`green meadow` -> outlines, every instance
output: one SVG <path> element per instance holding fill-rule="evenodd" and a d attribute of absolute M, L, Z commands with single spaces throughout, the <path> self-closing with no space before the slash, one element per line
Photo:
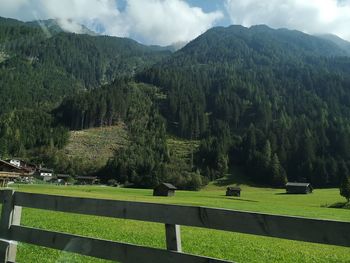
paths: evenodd
<path fill-rule="evenodd" d="M 225 196 L 225 188 L 211 184 L 200 192 L 177 191 L 175 197 L 152 197 L 152 190 L 129 189 L 98 186 L 61 186 L 39 185 L 13 185 L 12 188 L 17 191 L 106 199 L 124 200 L 212 207 L 246 211 L 250 211 L 315 218 L 350 221 L 350 210 L 342 209 L 326 208 L 327 205 L 343 201 L 339 194 L 339 189 L 316 189 L 312 195 L 286 195 L 284 189 L 257 188 L 246 186 L 241 186 L 243 195 L 239 198 Z M 332 262 L 337 263 L 344 262 L 350 262 L 350 248 L 324 245 L 234 233 L 189 227 L 181 227 L 183 251 L 189 253 L 225 259 L 237 262 Z M 165 234 L 164 225 L 160 224 L 135 221 L 46 211 L 24 208 L 22 215 L 22 221 L 23 225 L 93 237 L 142 245 L 159 248 L 165 248 Z M 64 252 L 19 243 L 17 262 L 21 263 L 40 262 L 108 262 Z"/>

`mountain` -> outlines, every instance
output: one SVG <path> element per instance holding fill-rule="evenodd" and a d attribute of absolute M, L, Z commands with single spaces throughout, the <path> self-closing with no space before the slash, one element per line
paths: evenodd
<path fill-rule="evenodd" d="M 323 35 L 317 35 L 317 37 L 327 40 L 328 40 L 335 44 L 340 48 L 344 50 L 346 52 L 347 56 L 350 56 L 350 42 L 347 41 L 335 35 L 331 34 L 325 34 Z"/>
<path fill-rule="evenodd" d="M 74 93 L 78 90 L 91 89 L 110 82 L 120 76 L 131 76 L 135 73 L 159 61 L 170 54 L 170 51 L 157 50 L 153 48 L 142 45 L 131 39 L 105 36 L 94 36 L 62 32 L 61 28 L 56 20 L 49 20 L 26 23 L 11 19 L 0 18 L 0 86 L 0 99 L 1 105 L 0 114 L 18 107 L 30 107 L 34 105 L 50 105 L 59 103 L 63 96 Z"/>
<path fill-rule="evenodd" d="M 173 54 L 166 48 L 154 46 L 148 47 L 129 39 L 103 36 L 80 35 L 60 32 L 53 23 L 50 37 L 39 27 L 13 20 L 1 19 L 0 25 L 0 154 L 22 156 L 27 154 L 38 155 L 40 160 L 51 163 L 63 172 L 67 169 L 78 172 L 81 164 L 56 154 L 56 149 L 64 147 L 68 136 L 67 129 L 84 129 L 107 126 L 123 123 L 130 142 L 110 159 L 100 174 L 105 180 L 114 179 L 120 182 L 145 187 L 152 187 L 165 180 L 186 189 L 196 189 L 209 181 L 226 175 L 230 167 L 238 167 L 243 169 L 251 182 L 282 187 L 286 181 L 308 181 L 319 187 L 337 186 L 350 168 L 350 60 L 344 47 L 338 42 L 286 29 L 272 29 L 263 25 L 247 28 L 240 26 L 220 27 L 212 28 Z M 175 155 L 168 149 L 166 143 L 167 133 L 199 144 L 186 161 Z"/>
<path fill-rule="evenodd" d="M 344 56 L 348 54 L 336 44 L 298 31 L 293 31 L 285 29 L 274 30 L 264 25 L 254 26 L 250 28 L 235 25 L 227 28 L 221 27 L 214 28 L 209 30 L 204 34 L 192 41 L 176 54 L 177 61 L 181 60 L 181 57 L 190 56 L 201 63 L 203 59 L 207 62 L 209 61 L 218 62 L 230 61 L 241 58 L 247 55 L 256 59 L 272 58 L 274 63 L 288 61 L 286 60 L 297 58 L 305 59 L 311 56 L 329 57 L 336 56 Z"/>
<path fill-rule="evenodd" d="M 231 26 L 227 28 L 219 27 L 209 30 L 164 61 L 137 75 L 137 80 L 161 87 L 166 99 L 161 107 L 162 113 L 167 120 L 169 131 L 181 137 L 203 139 L 196 159 L 202 173 L 212 179 L 224 174 L 228 165 L 243 166 L 253 181 L 265 184 L 282 185 L 286 179 L 295 181 L 307 180 L 318 186 L 337 185 L 341 175 L 337 169 L 345 164 L 350 165 L 350 60 L 345 51 L 333 42 L 299 32 L 285 29 L 274 30 L 266 26 L 256 26 L 249 28 L 238 26 Z"/>

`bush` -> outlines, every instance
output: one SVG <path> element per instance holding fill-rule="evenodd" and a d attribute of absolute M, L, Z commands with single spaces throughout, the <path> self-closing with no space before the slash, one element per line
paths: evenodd
<path fill-rule="evenodd" d="M 114 179 L 111 179 L 107 181 L 107 185 L 109 186 L 118 187 L 119 185 L 118 181 Z"/>

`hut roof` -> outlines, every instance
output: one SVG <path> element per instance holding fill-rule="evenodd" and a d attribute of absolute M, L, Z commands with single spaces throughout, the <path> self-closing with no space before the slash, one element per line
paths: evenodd
<path fill-rule="evenodd" d="M 68 178 L 71 176 L 68 174 L 57 174 L 56 177 L 61 178 Z"/>
<path fill-rule="evenodd" d="M 9 162 L 2 160 L 0 160 L 0 163 L 4 164 L 11 167 L 16 169 L 20 169 L 21 168 L 17 166 L 13 164 L 12 164 Z"/>
<path fill-rule="evenodd" d="M 237 186 L 233 187 L 227 187 L 227 190 L 230 190 L 241 191 L 241 188 Z"/>
<path fill-rule="evenodd" d="M 45 173 L 52 173 L 53 171 L 53 169 L 48 168 L 44 168 L 44 167 L 40 169 L 40 172 Z"/>
<path fill-rule="evenodd" d="M 173 185 L 169 183 L 161 183 L 160 186 L 162 185 L 169 189 L 170 190 L 177 190 L 177 188 Z"/>
<path fill-rule="evenodd" d="M 31 169 L 23 167 L 19 167 L 8 162 L 3 160 L 0 160 L 0 164 L 5 166 L 10 167 L 24 174 L 32 175 L 35 172 L 31 170 Z"/>
<path fill-rule="evenodd" d="M 293 182 L 289 182 L 285 185 L 287 186 L 291 186 L 304 187 L 309 187 L 311 186 L 310 183 L 303 183 Z"/>

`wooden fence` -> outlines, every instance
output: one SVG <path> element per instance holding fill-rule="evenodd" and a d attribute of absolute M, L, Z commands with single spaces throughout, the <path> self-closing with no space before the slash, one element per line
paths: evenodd
<path fill-rule="evenodd" d="M 344 222 L 275 215 L 209 208 L 122 201 L 91 199 L 16 192 L 9 190 L 2 190 L 0 194 L 0 202 L 3 203 L 0 225 L 0 254 L 2 262 L 15 262 L 16 252 L 16 242 L 21 242 L 80 254 L 108 260 L 131 263 L 175 263 L 179 262 L 186 263 L 227 263 L 232 261 L 215 259 L 206 257 L 187 254 L 182 252 L 181 248 L 180 225 L 229 231 L 264 236 L 350 247 L 350 222 Z M 130 244 L 87 237 L 21 226 L 20 221 L 22 207 L 99 216 L 154 222 L 165 224 L 166 244 L 166 250 L 146 247 Z"/>

